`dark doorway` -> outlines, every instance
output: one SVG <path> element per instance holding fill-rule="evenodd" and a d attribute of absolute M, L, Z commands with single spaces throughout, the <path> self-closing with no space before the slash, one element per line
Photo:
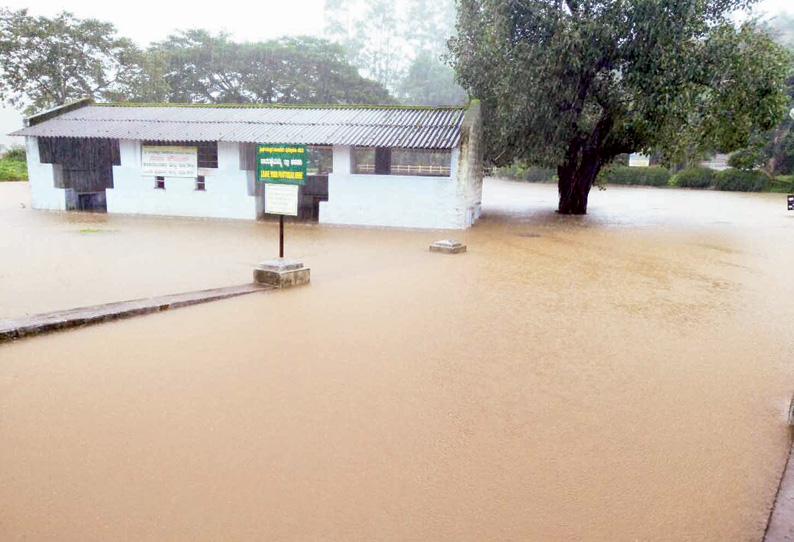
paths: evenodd
<path fill-rule="evenodd" d="M 306 184 L 299 187 L 298 213 L 297 217 L 286 216 L 284 220 L 296 222 L 319 222 L 319 203 L 322 201 L 328 201 L 328 175 L 308 175 L 306 178 Z M 263 183 L 257 183 L 257 192 L 262 201 L 262 209 L 264 209 L 264 194 Z M 278 216 L 265 214 L 261 217 L 265 220 L 278 220 Z"/>
<path fill-rule="evenodd" d="M 106 189 L 113 188 L 113 165 L 120 165 L 119 140 L 91 138 L 41 138 L 38 140 L 41 162 L 53 164 L 54 178 L 54 187 L 66 189 L 66 209 L 93 212 L 107 212 Z"/>
<path fill-rule="evenodd" d="M 107 212 L 106 194 L 104 190 L 100 192 L 86 193 L 77 194 L 77 201 L 76 210 L 87 212 L 95 212 L 102 213 Z"/>

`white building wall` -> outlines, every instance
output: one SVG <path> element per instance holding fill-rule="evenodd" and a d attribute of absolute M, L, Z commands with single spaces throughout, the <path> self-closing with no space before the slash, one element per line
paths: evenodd
<path fill-rule="evenodd" d="M 704 160 L 699 164 L 703 167 L 707 167 L 716 171 L 724 171 L 730 167 L 729 162 L 730 154 L 718 153 L 706 160 Z"/>
<path fill-rule="evenodd" d="M 29 183 L 31 194 L 31 204 L 34 209 L 57 210 L 66 210 L 66 202 L 65 189 L 55 188 L 54 184 L 53 164 L 41 164 L 37 137 L 26 137 L 26 152 Z"/>
<path fill-rule="evenodd" d="M 108 213 L 117 213 L 241 219 L 256 219 L 256 199 L 249 194 L 249 173 L 239 169 L 239 152 L 237 143 L 218 142 L 218 169 L 200 169 L 198 173 L 205 176 L 205 191 L 196 190 L 196 178 L 165 177 L 165 189 L 155 189 L 155 177 L 141 175 L 141 141 L 121 140 L 120 145 L 121 165 L 113 168 L 114 188 L 106 191 Z"/>
<path fill-rule="evenodd" d="M 465 209 L 465 227 L 471 226 L 479 220 L 481 213 L 483 170 L 482 164 L 483 160 L 482 124 L 481 107 L 479 101 L 473 100 L 469 105 L 465 114 L 461 128 L 461 140 L 460 147 L 453 152 L 453 162 L 457 164 L 456 173 L 459 189 L 459 196 Z"/>
<path fill-rule="evenodd" d="M 463 229 L 467 227 L 465 197 L 459 190 L 457 179 L 457 155 L 453 152 L 450 177 L 378 175 L 351 174 L 350 146 L 335 146 L 334 151 L 334 173 L 329 175 L 329 201 L 320 203 L 320 223 L 336 224 L 437 229 Z"/>

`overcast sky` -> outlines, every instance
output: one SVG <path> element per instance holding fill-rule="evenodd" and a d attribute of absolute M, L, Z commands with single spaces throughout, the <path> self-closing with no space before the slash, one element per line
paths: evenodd
<path fill-rule="evenodd" d="M 228 5 L 213 2 L 184 4 L 177 2 L 142 0 L 130 2 L 114 2 L 90 0 L 69 0 L 67 9 L 63 0 L 6 0 L 5 5 L 11 9 L 29 8 L 32 14 L 51 16 L 66 9 L 81 18 L 95 18 L 113 23 L 121 35 L 131 38 L 141 46 L 163 39 L 176 30 L 194 28 L 206 28 L 214 31 L 225 30 L 231 33 L 238 41 L 257 41 L 287 35 L 320 35 L 323 27 L 323 0 L 264 0 L 247 4 L 244 8 L 237 4 Z M 794 7 L 791 0 L 762 0 L 756 9 L 772 13 L 784 11 L 794 14 Z"/>
<path fill-rule="evenodd" d="M 114 2 L 90 0 L 69 0 L 67 9 L 80 18 L 94 18 L 113 23 L 121 36 L 128 37 L 142 46 L 165 38 L 176 30 L 195 28 L 203 28 L 215 31 L 226 30 L 238 41 L 259 41 L 286 35 L 321 35 L 323 26 L 323 0 L 263 0 L 251 3 L 243 8 L 240 4 L 194 3 L 187 5 L 176 2 L 141 0 L 130 2 Z M 51 16 L 66 9 L 63 0 L 7 0 L 2 4 L 11 9 L 29 8 L 31 14 Z M 17 143 L 16 138 L 6 138 L 5 134 L 21 126 L 21 117 L 14 111 L 0 109 L 0 144 Z M 784 11 L 794 15 L 792 0 L 761 0 L 757 9 L 771 14 Z"/>

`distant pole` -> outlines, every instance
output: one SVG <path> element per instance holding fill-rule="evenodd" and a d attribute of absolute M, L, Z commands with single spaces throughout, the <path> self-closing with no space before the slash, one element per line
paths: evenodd
<path fill-rule="evenodd" d="M 284 257 L 284 216 L 283 213 L 280 217 L 279 240 L 279 257 L 283 259 Z"/>

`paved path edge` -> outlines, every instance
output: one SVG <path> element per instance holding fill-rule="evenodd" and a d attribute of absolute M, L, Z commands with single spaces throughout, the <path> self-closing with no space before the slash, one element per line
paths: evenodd
<path fill-rule="evenodd" d="M 252 293 L 274 289 L 265 285 L 252 283 L 248 284 L 169 295 L 91 306 L 0 320 L 0 343 L 26 337 L 141 315 L 149 314 L 182 307 L 245 295 Z"/>
<path fill-rule="evenodd" d="M 789 456 L 783 473 L 778 491 L 772 509 L 766 531 L 764 537 L 764 542 L 794 542 L 794 444 L 792 444 L 789 452 Z"/>

